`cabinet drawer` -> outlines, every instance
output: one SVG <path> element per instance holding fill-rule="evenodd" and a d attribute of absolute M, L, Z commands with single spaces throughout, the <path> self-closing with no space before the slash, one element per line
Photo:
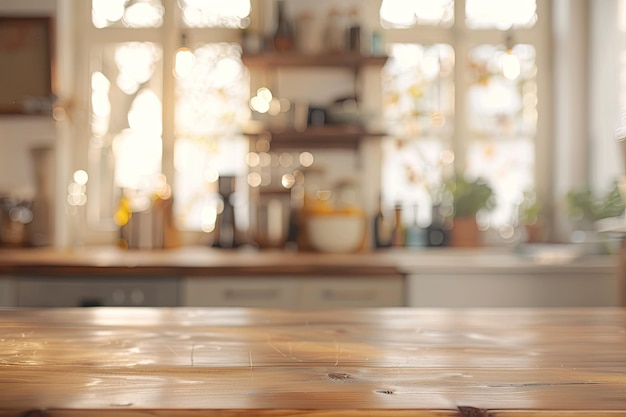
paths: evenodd
<path fill-rule="evenodd" d="M 404 306 L 403 281 L 402 277 L 384 277 L 350 278 L 343 277 L 329 278 L 320 278 L 302 279 L 300 306 L 304 308 L 340 308 L 363 307 L 395 307 Z"/>
<path fill-rule="evenodd" d="M 297 295 L 296 280 L 262 278 L 258 277 L 250 278 L 238 278 L 191 278 L 185 279 L 182 285 L 183 305 L 194 307 L 257 307 L 280 308 L 296 308 Z"/>

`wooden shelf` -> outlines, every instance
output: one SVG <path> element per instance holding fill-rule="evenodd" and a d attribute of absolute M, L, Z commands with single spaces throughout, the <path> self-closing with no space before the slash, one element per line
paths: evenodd
<path fill-rule="evenodd" d="M 353 53 L 329 54 L 308 54 L 293 52 L 284 53 L 270 52 L 255 54 L 243 54 L 242 59 L 243 63 L 249 67 L 334 67 L 357 68 L 365 66 L 383 66 L 387 59 L 387 56 L 370 56 Z"/>
<path fill-rule="evenodd" d="M 271 150 L 286 149 L 296 149 L 300 150 L 315 149 L 350 149 L 354 150 L 358 149 L 360 142 L 367 138 L 386 136 L 384 132 L 369 132 L 357 126 L 334 126 L 315 127 L 311 127 L 303 131 L 288 130 L 282 131 L 255 133 L 249 133 L 246 135 L 252 138 L 264 135 L 268 133 L 271 135 Z"/>
<path fill-rule="evenodd" d="M 354 70 L 355 82 L 361 68 L 367 66 L 375 66 L 382 67 L 387 60 L 388 56 L 373 56 L 356 53 L 335 53 L 309 54 L 294 52 L 265 52 L 257 54 L 242 54 L 242 61 L 247 67 L 271 70 L 281 67 L 296 68 L 340 68 Z M 319 127 L 310 127 L 303 131 L 288 130 L 278 131 L 270 131 L 272 150 L 288 150 L 295 149 L 299 150 L 316 149 L 341 149 L 358 150 L 361 141 L 369 137 L 378 137 L 386 135 L 381 132 L 369 132 L 357 125 L 327 125 Z M 269 132 L 261 133 L 247 133 L 249 137 L 253 138 Z M 355 86 L 355 97 L 359 95 Z"/>

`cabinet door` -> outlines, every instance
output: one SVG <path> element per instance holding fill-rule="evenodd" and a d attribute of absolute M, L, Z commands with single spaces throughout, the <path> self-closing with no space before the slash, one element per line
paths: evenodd
<path fill-rule="evenodd" d="M 182 283 L 182 302 L 184 306 L 199 307 L 256 307 L 279 308 L 296 308 L 297 294 L 297 279 L 279 278 L 251 277 L 205 278 L 204 277 L 185 278 Z"/>
<path fill-rule="evenodd" d="M 375 277 L 359 278 L 343 277 L 301 278 L 300 305 L 303 308 L 315 309 L 320 308 L 383 307 L 397 307 L 405 305 L 404 294 L 404 277 Z"/>
<path fill-rule="evenodd" d="M 409 306 L 414 307 L 567 307 L 618 306 L 620 281 L 615 273 L 556 273 L 523 274 L 519 273 L 503 274 L 438 274 L 410 275 L 408 279 Z"/>
<path fill-rule="evenodd" d="M 12 307 L 16 306 L 16 295 L 15 280 L 10 277 L 0 277 L 0 307 Z"/>

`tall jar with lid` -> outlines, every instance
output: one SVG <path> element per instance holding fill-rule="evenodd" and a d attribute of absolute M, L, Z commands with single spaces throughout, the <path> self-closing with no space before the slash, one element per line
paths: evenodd
<path fill-rule="evenodd" d="M 328 11 L 326 31 L 326 51 L 332 53 L 339 53 L 345 51 L 346 47 L 346 30 L 341 12 L 337 8 L 332 8 Z"/>

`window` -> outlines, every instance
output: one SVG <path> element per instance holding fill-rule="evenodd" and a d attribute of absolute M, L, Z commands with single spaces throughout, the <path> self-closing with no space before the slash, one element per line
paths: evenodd
<path fill-rule="evenodd" d="M 250 11 L 250 0 L 224 2 L 189 0 L 92 0 L 90 25 L 79 19 L 86 35 L 85 50 L 89 57 L 89 86 L 90 106 L 88 144 L 90 184 L 88 207 L 89 227 L 95 230 L 115 230 L 114 216 L 118 202 L 124 192 L 135 210 L 141 211 L 148 207 L 154 195 L 174 190 L 174 209 L 177 225 L 181 230 L 212 231 L 218 208 L 216 197 L 218 175 L 245 174 L 246 142 L 239 132 L 238 125 L 248 117 L 249 80 L 247 72 L 241 61 L 241 48 L 238 42 L 240 29 L 247 24 Z M 190 52 L 190 67 L 186 73 L 174 74 L 172 70 L 176 50 L 185 46 Z M 239 196 L 238 202 L 245 204 L 245 196 Z"/>
<path fill-rule="evenodd" d="M 418 205 L 420 222 L 427 225 L 430 220 L 431 206 L 436 202 L 442 181 L 455 173 L 486 178 L 496 193 L 497 209 L 479 219 L 483 225 L 498 229 L 503 239 L 511 238 L 510 232 L 517 223 L 518 207 L 527 192 L 534 190 L 539 136 L 538 102 L 541 98 L 538 92 L 538 51 L 547 46 L 539 41 L 546 30 L 540 19 L 535 0 L 505 2 L 484 0 L 407 2 L 384 0 L 380 9 L 380 22 L 387 29 L 387 51 L 390 58 L 383 71 L 384 112 L 391 136 L 384 142 L 382 180 L 383 204 L 388 207 L 399 203 L 407 208 Z M 428 39 L 429 43 L 415 43 L 415 39 Z M 454 17 L 464 16 L 462 21 L 455 21 Z"/>
<path fill-rule="evenodd" d="M 160 0 L 140 0 L 131 2 L 126 0 L 92 0 L 92 20 L 94 27 L 98 28 L 115 27 L 138 28 L 147 28 L 160 27 L 163 22 L 164 7 Z"/>

